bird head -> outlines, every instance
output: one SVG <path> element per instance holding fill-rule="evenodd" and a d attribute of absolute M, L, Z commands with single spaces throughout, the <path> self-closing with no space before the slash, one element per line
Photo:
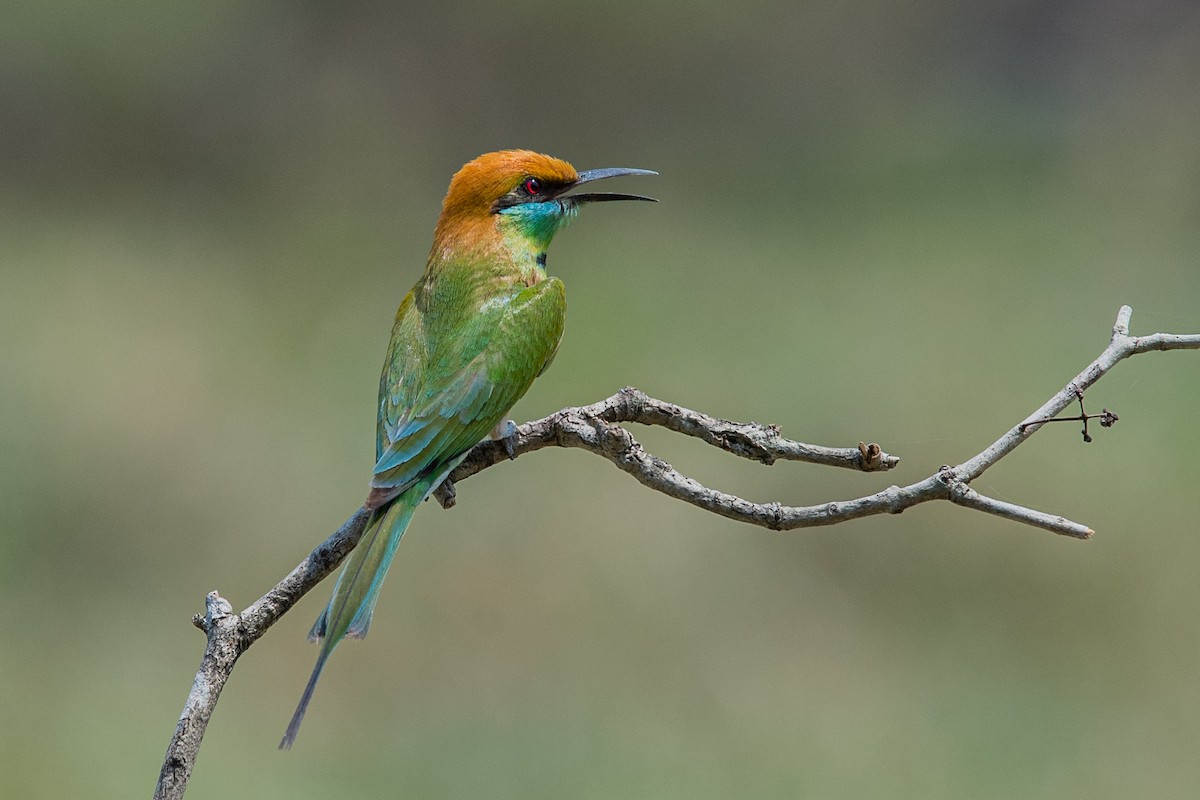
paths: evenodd
<path fill-rule="evenodd" d="M 625 175 L 657 175 L 654 171 L 626 168 L 609 168 L 577 172 L 572 165 L 560 159 L 526 150 L 507 150 L 482 155 L 463 166 L 451 180 L 435 235 L 435 251 L 475 244 L 487 247 L 502 244 L 513 250 L 527 251 L 542 256 L 554 235 L 585 203 L 615 200 L 637 200 L 654 202 L 653 198 L 621 193 L 568 193 L 579 186 L 600 179 Z"/>

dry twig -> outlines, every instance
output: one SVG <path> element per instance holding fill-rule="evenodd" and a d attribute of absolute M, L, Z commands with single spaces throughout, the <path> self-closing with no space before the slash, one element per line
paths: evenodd
<path fill-rule="evenodd" d="M 896 513 L 929 500 L 942 500 L 1076 538 L 1089 539 L 1094 531 L 1079 522 L 984 496 L 968 485 L 1071 404 L 1079 400 L 1086 433 L 1086 420 L 1098 416 L 1106 428 L 1117 420 L 1112 411 L 1090 416 L 1082 410 L 1082 394 L 1124 357 L 1157 350 L 1200 349 L 1200 335 L 1153 334 L 1136 338 L 1128 333 L 1132 309 L 1124 305 L 1119 311 L 1109 344 L 1100 356 L 1042 406 L 976 456 L 957 466 L 944 466 L 925 479 L 904 487 L 894 486 L 857 499 L 794 508 L 776 503 L 759 504 L 706 487 L 674 470 L 669 464 L 644 450 L 622 423 L 657 425 L 694 437 L 728 452 L 766 464 L 785 459 L 869 471 L 891 470 L 900 461 L 873 444 L 839 449 L 804 444 L 781 437 L 776 427 L 722 420 L 654 399 L 635 389 L 626 389 L 594 405 L 566 409 L 518 427 L 514 438 L 505 443 L 487 441 L 478 444 L 435 495 L 446 509 L 454 504 L 454 485 L 495 464 L 550 446 L 581 448 L 602 456 L 650 488 L 722 516 L 779 531 L 831 524 L 883 513 Z M 239 614 L 215 590 L 206 597 L 206 613 L 192 621 L 207 634 L 208 643 L 164 762 L 154 798 L 182 798 L 207 725 L 221 691 L 239 657 L 308 591 L 333 571 L 360 539 L 369 514 L 361 508 L 275 587 Z"/>

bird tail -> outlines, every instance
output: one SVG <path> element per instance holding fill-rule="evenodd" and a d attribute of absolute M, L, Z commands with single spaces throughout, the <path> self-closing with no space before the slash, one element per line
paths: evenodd
<path fill-rule="evenodd" d="M 327 659 L 343 638 L 363 638 L 367 633 L 378 594 L 401 537 L 420 503 L 428 493 L 429 487 L 418 484 L 397 497 L 391 504 L 373 513 L 358 544 L 348 558 L 334 588 L 332 598 L 317 620 L 309 634 L 310 641 L 321 640 L 321 650 L 307 685 L 280 745 L 280 749 L 289 749 L 293 743 Z"/>

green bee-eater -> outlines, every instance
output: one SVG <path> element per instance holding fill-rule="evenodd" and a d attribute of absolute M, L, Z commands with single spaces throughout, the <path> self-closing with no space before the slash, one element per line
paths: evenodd
<path fill-rule="evenodd" d="M 588 201 L 652 199 L 635 195 L 609 193 L 565 194 L 578 185 L 613 176 L 657 174 L 647 170 L 615 168 L 578 172 L 567 162 L 530 151 L 515 150 L 483 154 L 455 173 L 445 198 L 425 271 L 398 308 L 380 381 L 376 447 L 377 459 L 365 505 L 372 513 L 362 538 L 345 563 L 329 603 L 312 628 L 310 640 L 323 640 L 317 662 L 280 746 L 286 749 L 293 743 L 319 677 L 331 653 L 343 638 L 362 638 L 367 632 L 380 588 L 399 541 L 417 507 L 489 432 L 500 438 L 514 429 L 506 414 L 553 359 L 564 327 L 565 296 L 562 282 L 546 273 L 546 252 L 554 234 Z"/>

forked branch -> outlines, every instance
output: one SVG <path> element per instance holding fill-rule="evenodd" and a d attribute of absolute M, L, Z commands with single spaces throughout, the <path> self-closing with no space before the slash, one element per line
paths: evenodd
<path fill-rule="evenodd" d="M 787 460 L 850 468 L 868 472 L 891 470 L 900 460 L 873 444 L 841 449 L 813 446 L 783 438 L 776 427 L 721 420 L 652 398 L 635 389 L 626 389 L 596 404 L 564 410 L 518 427 L 514 436 L 503 442 L 486 441 L 477 445 L 434 495 L 447 508 L 454 504 L 454 484 L 497 464 L 546 447 L 577 447 L 602 456 L 646 486 L 722 516 L 779 531 L 831 524 L 883 513 L 896 513 L 929 500 L 941 500 L 1077 538 L 1089 538 L 1094 531 L 1079 522 L 984 496 L 969 484 L 1076 401 L 1081 403 L 1080 421 L 1099 416 L 1102 424 L 1116 422 L 1116 414 L 1088 415 L 1082 409 L 1082 394 L 1114 366 L 1131 355 L 1158 350 L 1200 349 L 1200 335 L 1155 334 L 1138 337 L 1129 334 L 1131 308 L 1121 307 L 1109 343 L 1101 355 L 1043 405 L 973 458 L 956 466 L 944 466 L 921 481 L 902 487 L 894 485 L 861 498 L 809 506 L 756 503 L 707 487 L 677 472 L 665 461 L 647 452 L 621 424 L 634 423 L 659 426 L 700 439 L 727 452 L 767 464 Z M 206 614 L 193 620 L 207 634 L 208 644 L 165 758 L 154 797 L 182 798 L 205 730 L 221 691 L 238 658 L 308 591 L 333 571 L 360 539 L 369 513 L 360 509 L 269 592 L 238 614 L 215 592 L 208 594 Z"/>

